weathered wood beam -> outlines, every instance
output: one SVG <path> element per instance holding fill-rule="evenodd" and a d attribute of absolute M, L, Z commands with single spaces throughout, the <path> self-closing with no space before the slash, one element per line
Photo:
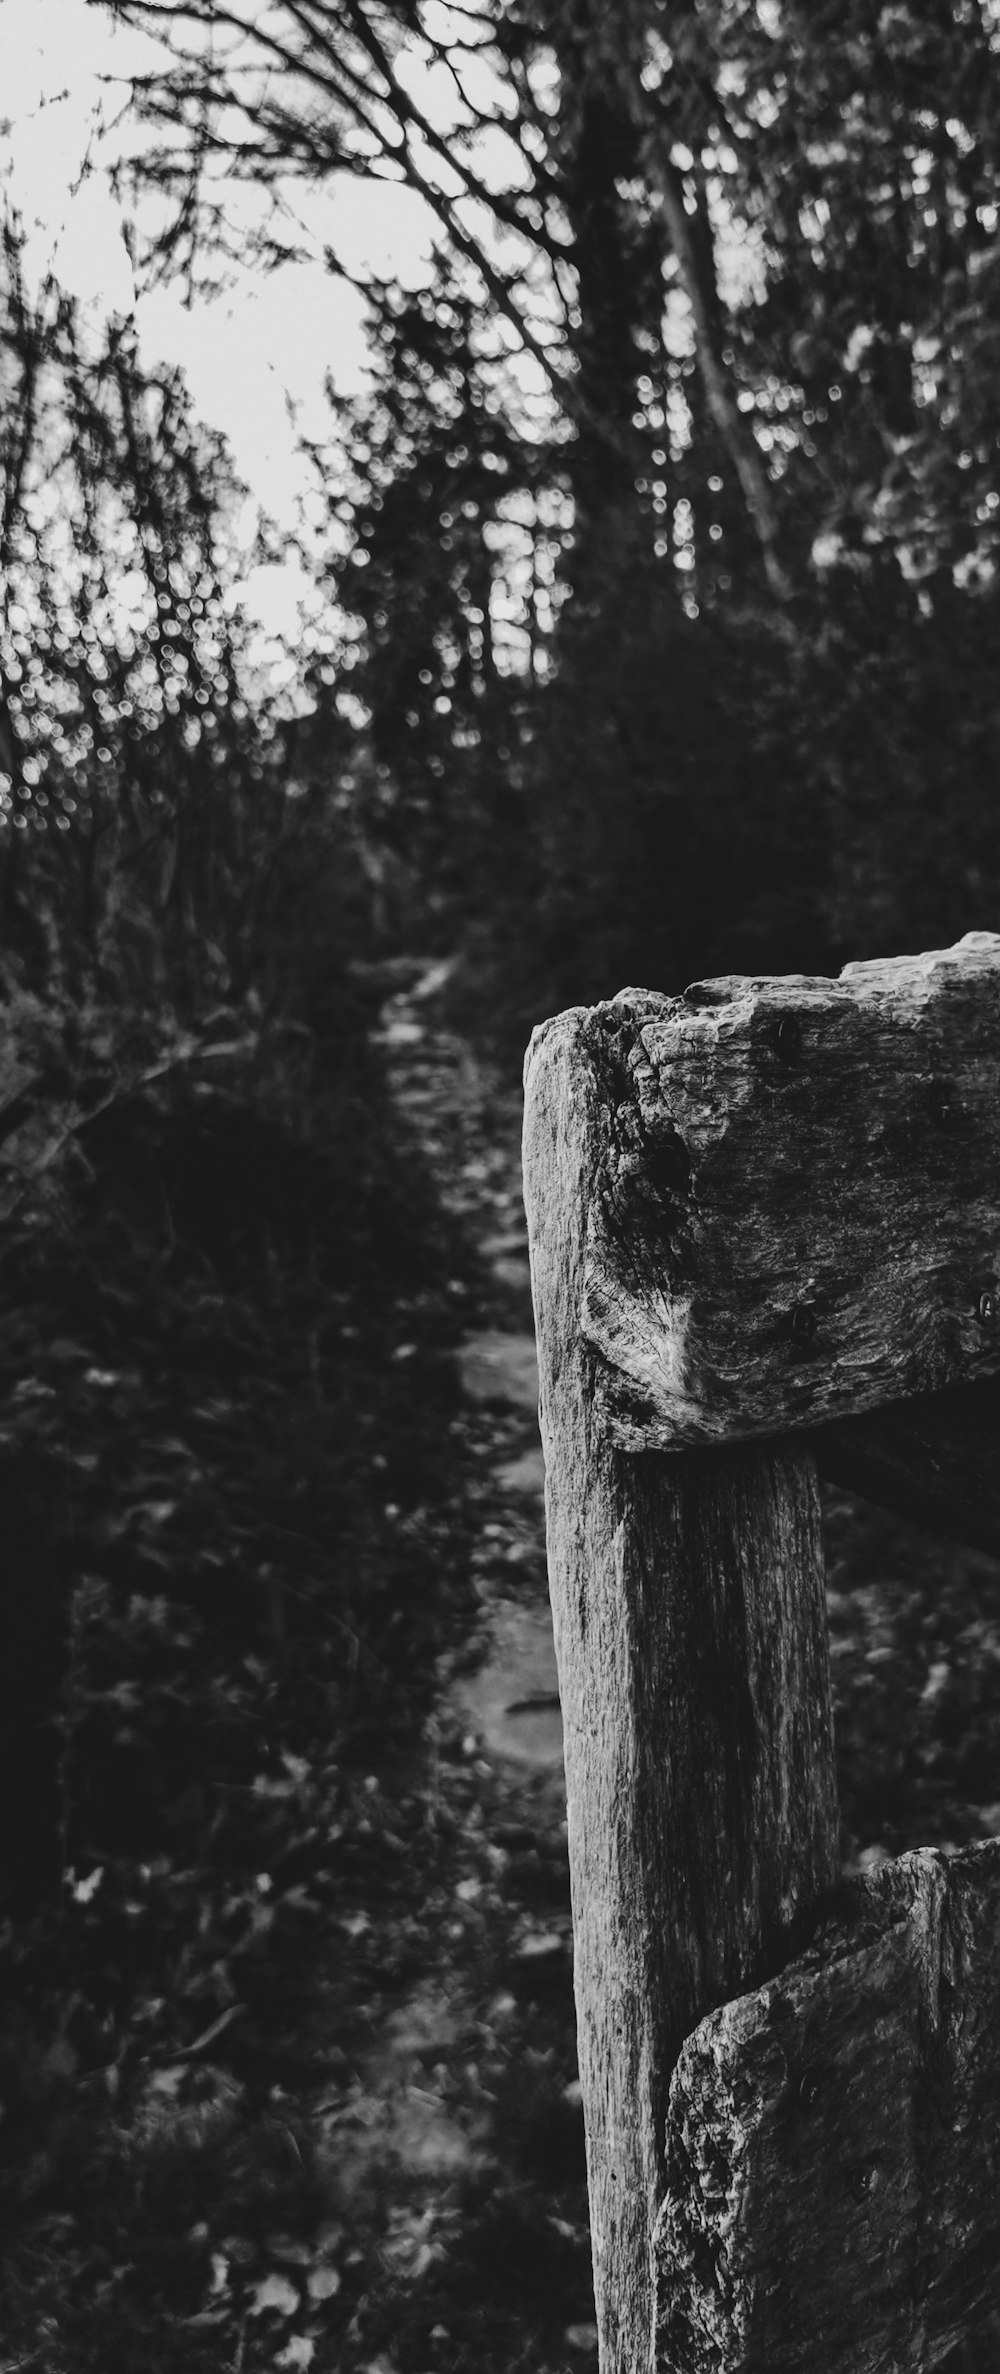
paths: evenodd
<path fill-rule="evenodd" d="M 963 2342 L 962 2367 L 1000 2364 L 1000 1845 L 990 1842 L 948 1860 L 932 1850 L 906 1856 L 842 1890 L 843 1902 L 806 1954 L 778 1977 L 706 2018 L 683 2046 L 673 2079 L 667 2124 L 666 2187 L 656 2240 L 659 2287 L 658 2365 L 667 2374 L 918 2374 L 944 2365 Z"/>
<path fill-rule="evenodd" d="M 630 990 L 590 1014 L 586 1028 L 603 1120 L 590 1190 L 580 1321 L 600 1362 L 594 1379 L 613 1440 L 632 1450 L 781 1434 L 1000 1372 L 1000 936 L 975 932 L 946 952 L 847 967 L 840 978 L 725 979 L 698 985 L 679 1000 Z"/>
<path fill-rule="evenodd" d="M 610 1444 L 593 1408 L 596 1356 L 579 1329 L 588 1229 L 605 1142 L 608 1035 L 599 1016 L 568 1014 L 535 1036 L 526 1072 L 525 1187 L 539 1351 L 541 1425 L 546 1457 L 548 1556 L 565 1739 L 581 2083 L 584 2096 L 602 2374 L 634 2374 L 650 2365 L 653 2317 L 652 2229 L 663 2188 L 663 2141 L 670 2076 L 681 2044 L 703 2013 L 755 1979 L 777 1958 L 790 1923 L 835 1877 L 838 1859 L 827 1634 L 815 1472 L 811 1453 L 749 1446 L 635 1458 Z"/>

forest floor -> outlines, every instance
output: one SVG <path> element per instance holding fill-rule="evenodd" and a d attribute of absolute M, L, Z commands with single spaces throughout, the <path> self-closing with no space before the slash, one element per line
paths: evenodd
<path fill-rule="evenodd" d="M 290 1456 L 316 1465 L 315 1501 L 295 1518 L 265 1478 L 248 1513 L 238 1499 L 241 1598 L 208 1567 L 198 1589 L 175 1589 L 187 1524 L 203 1543 L 221 1521 L 204 1495 L 217 1431 L 264 1469 L 271 1452 L 271 1400 L 255 1433 L 234 1401 L 278 1390 L 242 1319 L 238 1364 L 156 1438 L 163 1473 L 184 1461 L 185 1486 L 126 1476 L 116 1517 L 81 1451 L 77 1539 L 87 1543 L 87 1571 L 76 1585 L 70 1713 L 62 1715 L 62 1873 L 55 1897 L 14 1907 L 1 1935 L 0 2191 L 8 2232 L 0 2295 L 0 2374 L 249 2374 L 272 2367 L 355 2374 L 584 2374 L 595 2358 L 581 2108 L 576 2074 L 565 1819 L 557 1696 L 545 1590 L 541 1471 L 519 1162 L 519 1082 L 500 1076 L 445 1024 L 436 977 L 415 977 L 383 1006 L 376 1037 L 408 1194 L 429 1181 L 432 1278 L 401 1271 L 366 1343 L 364 1305 L 339 1302 L 338 1350 L 327 1352 L 309 1322 Z M 862 1867 L 919 1842 L 953 1845 L 1000 1831 L 1000 1567 L 832 1493 L 825 1512 L 846 1862 Z M 364 1447 L 364 1517 L 346 1502 L 361 1580 L 324 1598 L 321 1550 L 342 1509 L 323 1502 L 324 1476 L 355 1428 Z M 88 1428 L 101 1394 L 150 1441 L 153 1360 L 98 1364 L 78 1314 Z M 60 1336 L 35 1368 L 30 1408 L 48 1409 L 75 1347 Z M 116 1597 L 120 1534 L 142 1550 Z M 278 1564 L 285 1535 L 301 1563 Z"/>

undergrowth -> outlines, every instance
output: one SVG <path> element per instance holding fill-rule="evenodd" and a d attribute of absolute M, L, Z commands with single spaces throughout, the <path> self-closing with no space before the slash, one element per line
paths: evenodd
<path fill-rule="evenodd" d="M 274 2363 L 277 2341 L 258 2250 L 306 2249 L 317 2310 L 333 2295 L 329 2197 L 294 2089 L 341 2065 L 352 2002 L 351 1907 L 385 1883 L 385 1851 L 369 1819 L 372 1772 L 418 1750 L 438 1656 L 463 1608 L 462 1520 L 452 1347 L 468 1291 L 469 1263 L 442 1224 L 418 1158 L 389 1120 L 369 1018 L 343 990 L 333 1031 L 262 1011 L 254 996 L 191 1021 L 114 1014 L 15 991 L 7 1001 L 0 1145 L 0 1449 L 8 1645 L 0 1684 L 4 1917 L 0 1935 L 0 2195 L 6 2238 L 0 2317 L 9 2366 L 131 2372 L 152 2344 L 156 2368 L 219 2366 L 223 2339 L 247 2366 Z"/>

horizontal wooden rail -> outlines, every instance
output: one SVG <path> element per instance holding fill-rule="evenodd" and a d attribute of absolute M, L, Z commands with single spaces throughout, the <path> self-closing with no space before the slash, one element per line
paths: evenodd
<path fill-rule="evenodd" d="M 543 1027 L 559 1035 L 565 1063 L 595 1080 L 596 1120 L 579 1325 L 600 1360 L 594 1383 L 610 1436 L 626 1449 L 657 1448 L 784 1433 L 1000 1372 L 1000 935 L 977 933 L 946 952 L 847 967 L 842 977 L 708 981 L 675 1000 L 636 990 Z"/>

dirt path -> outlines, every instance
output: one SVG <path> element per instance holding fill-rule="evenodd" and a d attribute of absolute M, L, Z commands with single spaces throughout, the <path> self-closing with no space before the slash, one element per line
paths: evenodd
<path fill-rule="evenodd" d="M 490 1324 L 469 1334 L 459 1354 L 459 1376 L 465 1401 L 486 1417 L 485 1451 L 495 1506 L 485 1537 L 505 1549 L 507 1573 L 495 1561 L 481 1597 L 483 1637 L 480 1664 L 454 1681 L 448 1694 L 489 1759 L 551 1776 L 557 1796 L 562 1754 L 557 1680 L 544 1566 L 544 1465 L 536 1422 L 538 1386 L 521 1184 L 519 1084 L 490 1074 L 465 1043 L 433 1021 L 433 973 L 390 1001 L 384 1013 L 384 1041 L 396 1105 L 431 1168 L 443 1205 L 460 1218 L 485 1267 Z"/>
<path fill-rule="evenodd" d="M 399 1115 L 482 1263 L 481 1321 L 457 1355 L 464 1421 L 477 1466 L 480 1521 L 472 1552 L 478 1616 L 469 1640 L 442 1653 L 431 1753 L 438 1756 L 434 1820 L 443 1841 L 435 1946 L 375 2029 L 357 2067 L 354 2097 L 340 2095 L 326 2146 L 346 2205 L 367 2193 L 381 2203 L 380 2275 L 357 2304 L 352 2331 L 369 2374 L 511 2374 L 583 2374 L 595 2356 L 579 2091 L 576 2075 L 561 1726 L 544 1563 L 543 1466 L 537 1428 L 537 1384 L 520 1179 L 520 1083 L 492 1077 L 439 1021 L 419 982 L 384 1008 L 382 1040 Z"/>

